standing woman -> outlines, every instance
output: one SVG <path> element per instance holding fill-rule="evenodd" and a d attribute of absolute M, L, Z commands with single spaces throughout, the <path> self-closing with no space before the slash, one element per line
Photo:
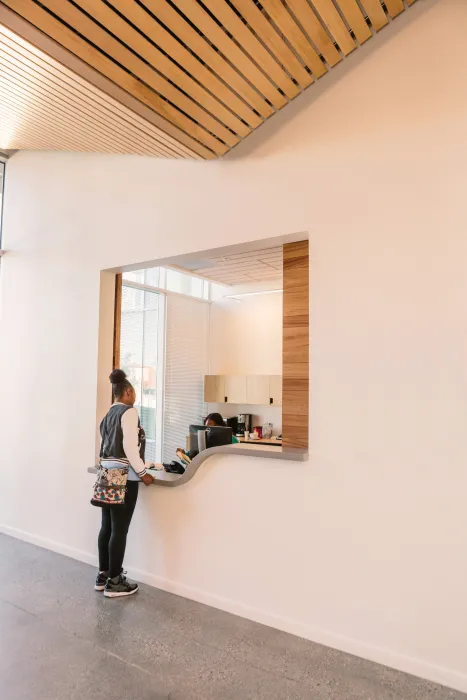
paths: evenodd
<path fill-rule="evenodd" d="M 99 570 L 95 585 L 95 590 L 104 592 L 105 597 L 118 597 L 132 595 L 138 591 L 138 584 L 129 582 L 123 574 L 123 564 L 127 535 L 138 496 L 139 482 L 143 481 L 147 487 L 154 481 L 153 477 L 147 473 L 144 460 L 145 446 L 145 433 L 140 423 L 138 413 L 134 405 L 136 398 L 136 393 L 123 370 L 114 370 L 109 377 L 112 387 L 114 402 L 100 426 L 101 441 L 100 466 L 107 470 L 127 468 L 128 472 L 124 504 L 102 504 L 102 523 L 98 538 Z M 93 504 L 98 505 L 94 499 Z"/>

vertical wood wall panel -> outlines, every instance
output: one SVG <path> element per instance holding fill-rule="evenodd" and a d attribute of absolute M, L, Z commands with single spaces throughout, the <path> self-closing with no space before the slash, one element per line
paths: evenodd
<path fill-rule="evenodd" d="M 283 446 L 308 448 L 309 423 L 309 241 L 297 242 L 283 246 L 283 283 L 284 287 L 283 330 Z"/>
<path fill-rule="evenodd" d="M 115 299 L 114 322 L 114 337 L 113 360 L 113 368 L 116 369 L 120 368 L 120 357 L 121 335 L 121 321 L 122 299 L 122 274 L 117 274 L 115 280 Z"/>

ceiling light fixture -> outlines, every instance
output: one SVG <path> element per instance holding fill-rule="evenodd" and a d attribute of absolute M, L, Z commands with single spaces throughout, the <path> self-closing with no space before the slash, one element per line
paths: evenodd
<path fill-rule="evenodd" d="M 281 293 L 284 291 L 281 289 L 275 289 L 273 290 L 269 290 L 249 292 L 241 293 L 231 295 L 227 295 L 223 298 L 236 299 L 242 297 L 262 295 L 267 294 Z"/>

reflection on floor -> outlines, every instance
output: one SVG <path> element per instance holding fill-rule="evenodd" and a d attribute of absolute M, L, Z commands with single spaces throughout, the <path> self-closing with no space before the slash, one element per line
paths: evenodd
<path fill-rule="evenodd" d="M 415 678 L 303 640 L 164 592 L 143 586 L 139 594 L 124 600 L 110 600 L 93 591 L 94 570 L 89 566 L 0 534 L 0 675 L 1 697 L 10 700 L 373 700 L 466 700 L 467 696 Z"/>

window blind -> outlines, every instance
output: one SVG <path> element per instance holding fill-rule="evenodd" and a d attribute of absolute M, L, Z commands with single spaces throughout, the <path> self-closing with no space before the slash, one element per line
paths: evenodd
<path fill-rule="evenodd" d="M 177 458 L 175 452 L 178 446 L 184 448 L 190 424 L 199 424 L 205 414 L 204 391 L 204 377 L 208 370 L 209 305 L 194 299 L 169 295 L 167 301 L 164 416 L 163 456 L 165 463 Z"/>

